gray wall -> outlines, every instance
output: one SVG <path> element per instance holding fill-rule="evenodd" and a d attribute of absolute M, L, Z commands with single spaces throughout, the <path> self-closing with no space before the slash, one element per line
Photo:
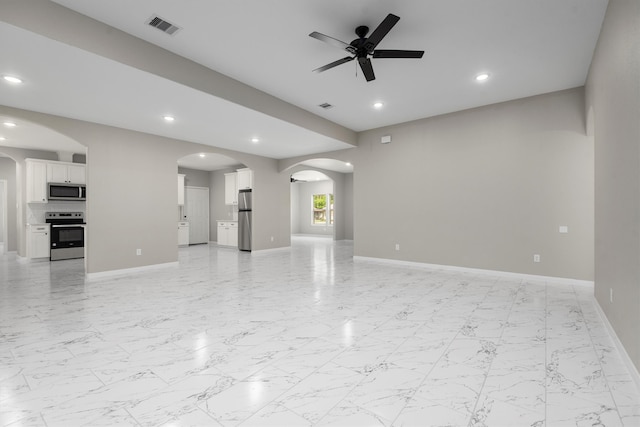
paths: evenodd
<path fill-rule="evenodd" d="M 354 233 L 353 231 L 354 227 L 353 220 L 354 216 L 353 201 L 354 196 L 353 193 L 353 173 L 344 174 L 344 188 L 345 192 L 344 194 L 345 220 L 344 239 L 349 240 L 354 240 Z"/>
<path fill-rule="evenodd" d="M 355 255 L 587 280 L 593 280 L 593 146 L 585 134 L 583 89 L 579 88 L 460 112 L 360 133 L 354 179 Z M 392 144 L 380 144 L 381 135 L 392 135 Z M 561 224 L 569 227 L 569 234 L 559 234 Z M 540 254 L 542 262 L 533 263 L 533 254 Z M 395 251 L 395 244 L 400 244 L 400 251 Z"/>
<path fill-rule="evenodd" d="M 586 111 L 589 118 L 589 133 L 593 135 L 595 141 L 595 296 L 636 367 L 640 370 L 640 334 L 637 329 L 640 324 L 640 77 L 640 3 L 636 0 L 610 0 L 586 85 L 587 101 Z M 609 301 L 611 289 L 613 293 L 613 301 Z"/>
<path fill-rule="evenodd" d="M 178 174 L 185 174 L 185 186 L 202 187 L 210 187 L 210 172 L 207 171 L 197 170 L 182 167 L 178 167 Z"/>
<path fill-rule="evenodd" d="M 291 202 L 292 210 L 296 212 L 294 217 L 292 213 L 292 233 L 297 234 L 323 235 L 334 236 L 334 226 L 325 225 L 327 226 L 312 225 L 312 196 L 315 194 L 334 194 L 334 183 L 330 180 L 328 180 L 314 182 L 296 182 L 291 184 L 292 194 Z M 336 223 L 339 219 L 334 211 L 334 216 Z M 335 204 L 337 209 L 337 203 L 333 203 Z"/>
<path fill-rule="evenodd" d="M 0 180 L 7 180 L 7 188 L 6 201 L 7 199 L 6 211 L 7 235 L 0 238 L 0 242 L 4 242 L 5 246 L 5 251 L 17 251 L 17 239 L 16 220 L 17 216 L 16 203 L 16 162 L 10 158 L 0 157 Z M 2 226 L 2 220 L 0 216 L 0 234 L 3 233 Z M 0 152 L 3 150 L 0 146 Z M 0 198 L 0 204 L 3 202 Z M 4 215 L 1 211 L 0 215 Z"/>

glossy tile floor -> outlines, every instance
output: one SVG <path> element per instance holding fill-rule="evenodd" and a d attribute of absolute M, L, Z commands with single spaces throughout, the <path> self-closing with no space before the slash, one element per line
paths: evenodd
<path fill-rule="evenodd" d="M 291 249 L 252 255 L 210 245 L 180 249 L 178 266 L 114 278 L 85 281 L 82 260 L 26 263 L 5 255 L 0 262 L 0 425 L 57 426 L 233 426 L 330 426 L 602 426 L 640 426 L 640 397 L 595 309 L 591 289 L 548 283 L 441 271 L 353 260 L 351 243 L 297 237 Z"/>

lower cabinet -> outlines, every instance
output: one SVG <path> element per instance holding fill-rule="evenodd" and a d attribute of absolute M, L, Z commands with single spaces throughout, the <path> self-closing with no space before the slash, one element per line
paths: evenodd
<path fill-rule="evenodd" d="M 217 241 L 218 245 L 225 246 L 238 247 L 238 221 L 218 221 L 217 232 Z"/>
<path fill-rule="evenodd" d="M 27 258 L 50 258 L 50 224 L 41 224 L 39 225 L 30 225 L 28 230 L 27 247 Z"/>
<path fill-rule="evenodd" d="M 178 245 L 181 246 L 185 246 L 189 245 L 189 222 L 179 222 L 178 225 Z"/>

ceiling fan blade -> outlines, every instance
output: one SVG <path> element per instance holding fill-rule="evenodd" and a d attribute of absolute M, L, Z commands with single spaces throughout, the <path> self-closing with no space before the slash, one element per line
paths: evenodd
<path fill-rule="evenodd" d="M 355 57 L 347 57 L 340 59 L 324 66 L 313 70 L 313 72 L 322 72 L 342 64 L 351 61 L 355 59 Z"/>
<path fill-rule="evenodd" d="M 345 50 L 351 53 L 355 53 L 355 48 L 349 44 L 318 32 L 314 32 L 310 33 L 309 36 L 329 44 L 340 49 Z"/>
<path fill-rule="evenodd" d="M 373 54 L 373 58 L 422 58 L 425 51 L 407 50 L 375 50 Z"/>
<path fill-rule="evenodd" d="M 374 80 L 375 80 L 375 76 L 371 62 L 369 58 L 357 58 L 363 73 L 367 81 L 368 82 Z"/>
<path fill-rule="evenodd" d="M 400 19 L 397 15 L 389 14 L 387 16 L 375 30 L 371 34 L 367 39 L 364 46 L 369 53 L 373 52 L 375 48 L 380 42 Z"/>

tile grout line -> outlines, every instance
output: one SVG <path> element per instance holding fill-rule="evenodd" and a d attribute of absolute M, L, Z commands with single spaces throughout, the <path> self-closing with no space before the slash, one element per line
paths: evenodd
<path fill-rule="evenodd" d="M 473 427 L 472 422 L 474 421 L 477 407 L 488 377 L 492 366 L 495 359 L 496 353 L 492 358 L 486 373 L 485 374 L 483 382 L 479 390 L 473 410 L 471 411 L 471 415 L 468 426 Z M 521 280 L 517 290 L 513 297 L 512 302 L 510 306 L 509 312 L 506 318 L 508 323 L 509 316 L 510 317 L 518 295 L 523 286 L 523 280 Z M 498 339 L 499 344 L 502 340 L 502 337 L 504 333 L 504 324 L 501 329 L 501 333 Z M 497 353 L 497 347 L 496 350 Z"/>

